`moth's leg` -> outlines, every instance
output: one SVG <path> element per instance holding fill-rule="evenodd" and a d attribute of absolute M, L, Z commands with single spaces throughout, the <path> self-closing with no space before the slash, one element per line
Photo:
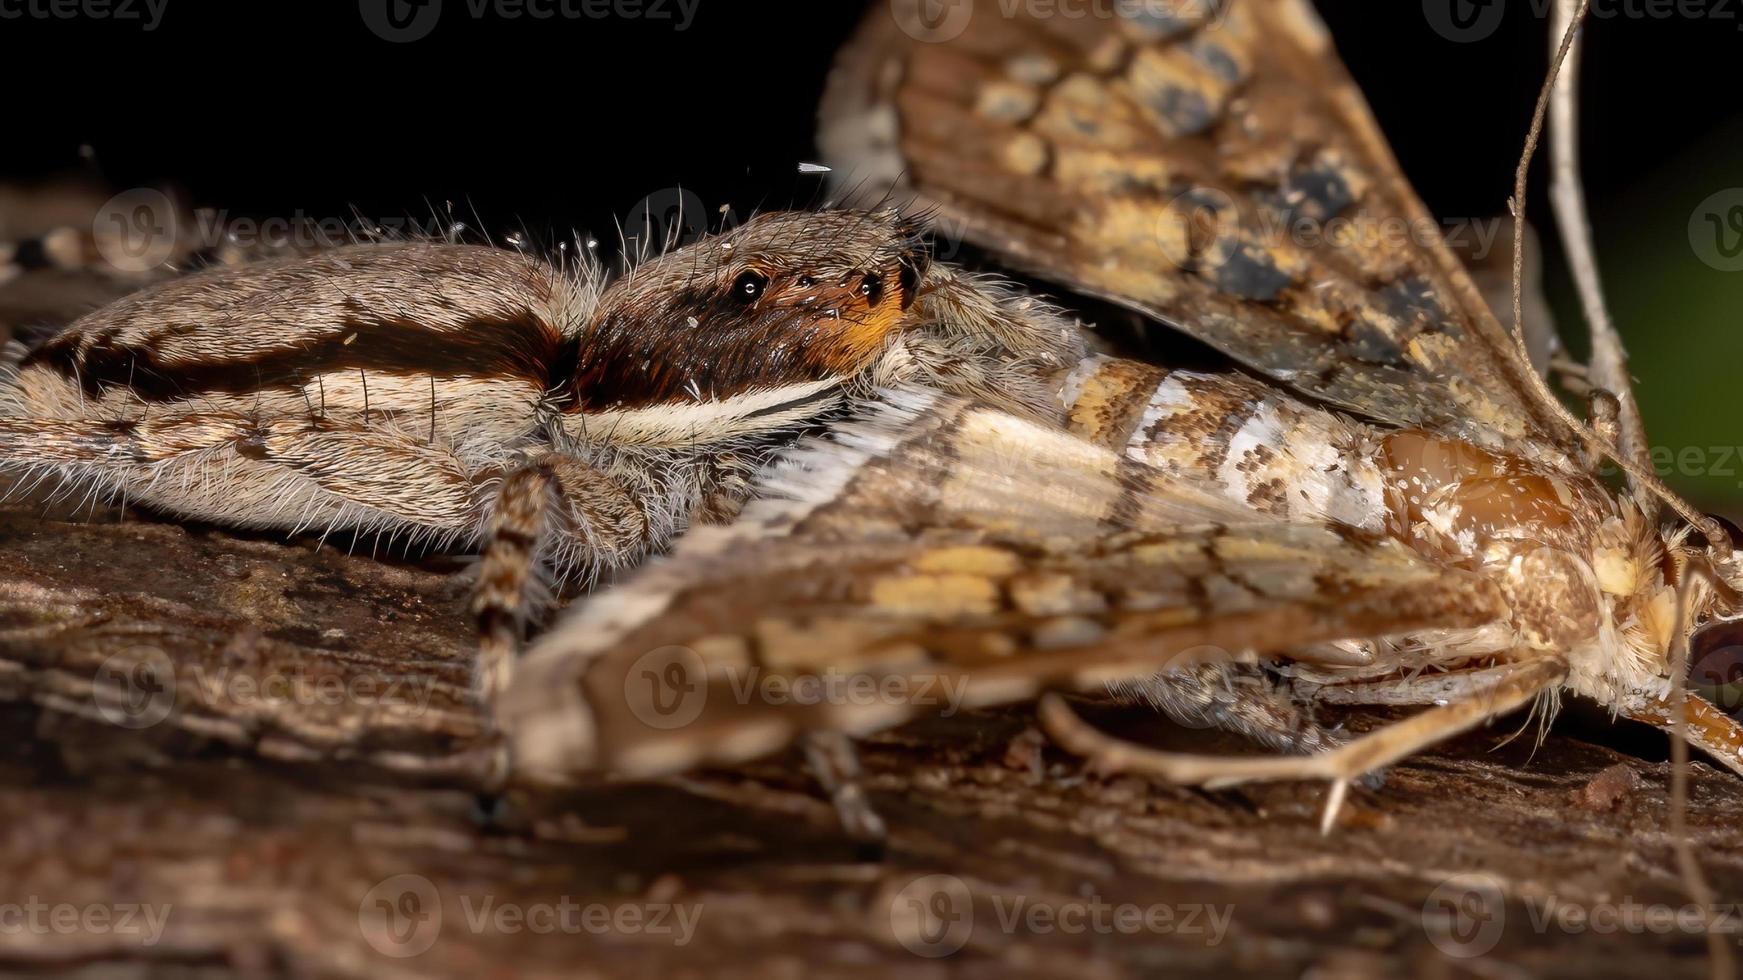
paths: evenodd
<path fill-rule="evenodd" d="M 1206 756 L 1163 752 L 1113 738 L 1086 725 L 1057 694 L 1045 695 L 1038 708 L 1043 727 L 1060 746 L 1084 757 L 1098 770 L 1146 772 L 1178 783 L 1216 788 L 1251 782 L 1302 779 L 1327 779 L 1332 785 L 1321 827 L 1328 832 L 1350 781 L 1521 706 L 1566 677 L 1567 663 L 1558 657 L 1525 660 L 1509 665 L 1496 681 L 1464 700 L 1432 708 L 1313 756 L 1257 758 Z"/>
<path fill-rule="evenodd" d="M 1394 679 L 1348 683 L 1300 685 L 1297 689 L 1298 696 L 1319 704 L 1409 706 L 1443 704 L 1475 696 L 1509 674 L 1511 665 L 1496 667 L 1421 674 L 1407 679 Z"/>
<path fill-rule="evenodd" d="M 1587 366 L 1576 360 L 1564 350 L 1557 350 L 1548 361 L 1548 372 L 1563 389 L 1576 397 L 1586 397 L 1593 388 Z"/>
<path fill-rule="evenodd" d="M 1700 696 L 1691 694 L 1685 696 L 1687 720 L 1684 730 L 1689 742 L 1734 772 L 1743 775 L 1743 724 Z M 1677 726 L 1675 717 L 1666 701 L 1656 700 L 1644 706 L 1624 713 L 1630 719 L 1652 725 L 1674 735 Z"/>
<path fill-rule="evenodd" d="M 1288 690 L 1265 675 L 1262 668 L 1246 665 L 1205 664 L 1186 670 L 1164 672 L 1138 680 L 1121 682 L 1110 688 L 1117 698 L 1133 702 L 1141 701 L 1188 728 L 1213 727 L 1238 734 L 1268 748 L 1291 754 L 1311 754 L 1340 744 L 1338 737 L 1302 712 Z"/>
<path fill-rule="evenodd" d="M 543 557 L 560 570 L 613 568 L 632 562 L 646 550 L 653 536 L 646 501 L 625 484 L 574 456 L 551 454 L 530 461 L 501 480 L 488 521 L 479 580 L 472 607 L 480 634 L 480 656 L 474 688 L 482 704 L 491 705 L 506 687 L 530 611 L 544 586 L 536 572 Z"/>
<path fill-rule="evenodd" d="M 844 733 L 819 731 L 805 734 L 802 743 L 808 766 L 832 801 L 844 829 L 852 839 L 869 844 L 882 844 L 888 832 L 885 823 L 872 807 L 861 785 L 862 772 L 857 753 L 850 739 Z"/>

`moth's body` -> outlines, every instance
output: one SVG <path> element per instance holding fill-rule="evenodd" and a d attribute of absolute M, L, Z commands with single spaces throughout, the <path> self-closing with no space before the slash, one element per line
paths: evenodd
<path fill-rule="evenodd" d="M 1676 590 L 1664 580 L 1666 556 L 1684 556 L 1683 531 L 1662 532 L 1628 493 L 1610 487 L 1574 459 L 1543 447 L 1529 454 L 1501 451 L 1418 430 L 1381 428 L 1313 405 L 1242 375 L 1177 372 L 1135 363 L 1092 356 L 1068 377 L 1064 388 L 1071 428 L 1092 441 L 1222 494 L 1231 501 L 1283 522 L 1335 523 L 1404 542 L 1429 561 L 1476 572 L 1496 585 L 1508 608 L 1507 619 L 1486 629 L 1390 638 L 1389 644 L 1366 644 L 1356 656 L 1369 660 L 1311 674 L 1331 683 L 1370 679 L 1427 665 L 1449 667 L 1475 660 L 1555 654 L 1569 659 L 1568 688 L 1619 711 L 1637 711 L 1669 694 L 1666 655 L 1674 634 Z"/>

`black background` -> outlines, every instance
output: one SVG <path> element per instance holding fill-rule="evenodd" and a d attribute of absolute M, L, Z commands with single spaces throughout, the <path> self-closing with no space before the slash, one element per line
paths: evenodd
<path fill-rule="evenodd" d="M 369 29 L 362 8 L 384 0 L 169 0 L 156 30 L 118 19 L 3 16 L 24 6 L 75 0 L 0 0 L 0 60 L 12 85 L 0 105 L 0 179 L 45 177 L 93 166 L 109 188 L 169 185 L 198 205 L 254 217 L 432 221 L 445 214 L 497 234 L 523 229 L 547 245 L 590 230 L 609 248 L 644 198 L 683 186 L 710 211 L 814 205 L 822 199 L 821 180 L 797 174 L 798 163 L 815 159 L 813 114 L 832 56 L 868 9 L 883 17 L 886 0 L 694 0 L 694 20 L 681 30 L 675 0 L 663 0 L 669 17 L 472 18 L 467 0 L 441 0 L 441 17 L 425 39 L 390 44 Z M 1583 75 L 1583 162 L 1607 293 L 1627 343 L 1654 446 L 1697 461 L 1663 470 L 1667 479 L 1706 506 L 1743 517 L 1736 377 L 1743 355 L 1743 275 L 1715 268 L 1690 248 L 1706 200 L 1730 187 L 1743 197 L 1742 0 L 1597 0 Z M 1501 215 L 1548 56 L 1547 0 L 1500 0 L 1498 28 L 1465 44 L 1436 32 L 1455 0 L 1321 0 L 1317 5 L 1411 179 L 1432 211 L 1451 221 Z M 1545 236 L 1546 287 L 1565 334 L 1577 338 L 1578 311 L 1552 236 Z M 1541 159 L 1531 205 L 1538 224 L 1548 216 Z M 1021 0 L 1074 6 L 1108 0 Z"/>
<path fill-rule="evenodd" d="M 77 168 L 80 144 L 93 146 L 102 176 L 116 188 L 170 182 L 202 205 L 267 215 L 425 214 L 447 201 L 498 228 L 523 221 L 535 230 L 606 229 L 650 192 L 682 184 L 714 208 L 804 204 L 816 199 L 816 180 L 796 177 L 795 164 L 812 158 L 813 109 L 832 55 L 867 6 L 855 0 L 696 0 L 694 21 L 680 31 L 673 1 L 670 18 L 473 19 L 464 0 L 449 0 L 430 36 L 410 44 L 388 44 L 367 29 L 357 0 L 221 2 L 168 0 L 159 27 L 85 17 L 0 19 L 0 41 L 17 101 L 0 156 L 0 175 L 38 176 Z M 1434 32 L 1421 0 L 1322 0 L 1319 7 L 1409 173 L 1433 211 L 1454 217 L 1500 213 L 1546 59 L 1546 21 L 1533 12 L 1549 0 L 1508 0 L 1499 28 L 1480 42 L 1454 43 Z M 1585 98 L 1587 182 L 1596 206 L 1743 119 L 1737 89 L 1743 8 L 1743 0 L 1709 0 L 1705 17 L 1637 16 L 1669 0 L 1607 0 L 1590 36 Z M 32 0 L 0 0 L 3 11 Z"/>

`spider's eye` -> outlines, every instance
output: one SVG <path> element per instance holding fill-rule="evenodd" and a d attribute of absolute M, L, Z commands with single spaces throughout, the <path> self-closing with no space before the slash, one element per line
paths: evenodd
<path fill-rule="evenodd" d="M 809 289 L 815 285 L 815 279 L 809 275 L 801 275 L 796 281 L 796 285 L 801 289 Z"/>
<path fill-rule="evenodd" d="M 754 270 L 747 270 L 739 275 L 734 281 L 731 293 L 733 297 L 743 302 L 752 302 L 762 296 L 766 289 L 769 281 L 768 277 L 762 273 Z"/>
<path fill-rule="evenodd" d="M 1718 619 L 1710 622 L 1696 630 L 1690 639 L 1688 683 L 1691 690 L 1728 714 L 1736 716 L 1743 712 L 1743 619 Z"/>
<path fill-rule="evenodd" d="M 866 299 L 868 305 L 875 307 L 880 301 L 884 290 L 882 278 L 874 273 L 868 273 L 863 278 L 859 287 L 859 291 Z"/>

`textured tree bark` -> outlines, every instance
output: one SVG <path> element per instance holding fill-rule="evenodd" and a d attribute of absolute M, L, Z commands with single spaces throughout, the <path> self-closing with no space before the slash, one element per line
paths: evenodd
<path fill-rule="evenodd" d="M 745 768 L 636 785 L 604 780 L 563 792 L 514 788 L 498 800 L 478 794 L 490 751 L 487 726 L 466 698 L 470 635 L 458 562 L 412 564 L 135 518 L 42 516 L 40 505 L 0 508 L 0 715 L 8 749 L 0 768 L 0 968 L 105 974 L 450 975 L 998 976 L 1280 975 L 1700 975 L 1707 968 L 1704 938 L 1662 917 L 1686 905 L 1667 838 L 1667 767 L 1554 732 L 1538 750 L 1503 724 L 1395 768 L 1377 789 L 1358 789 L 1329 837 L 1316 831 L 1323 786 L 1285 785 L 1212 793 L 1091 774 L 1041 739 L 1026 708 L 937 719 L 870 740 L 862 749 L 870 795 L 892 828 L 886 851 L 873 856 L 849 841 L 793 754 Z M 1721 897 L 1743 897 L 1743 782 L 1698 764 L 1689 812 L 1700 858 Z M 1162 744 L 1216 738 L 1177 731 L 1138 709 L 1082 706 L 1110 730 Z"/>

